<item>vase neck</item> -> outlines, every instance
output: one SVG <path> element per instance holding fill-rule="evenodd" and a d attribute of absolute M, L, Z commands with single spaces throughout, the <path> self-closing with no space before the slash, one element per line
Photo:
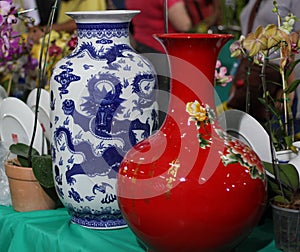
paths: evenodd
<path fill-rule="evenodd" d="M 213 105 L 214 101 L 214 79 L 216 62 L 220 51 L 227 41 L 231 39 L 233 35 L 221 34 L 163 34 L 161 35 L 155 35 L 164 47 L 169 58 L 171 75 L 172 80 L 171 87 L 172 94 L 180 97 L 183 96 L 189 99 L 201 99 L 205 98 L 210 105 Z M 190 93 L 190 97 L 184 95 L 182 88 L 179 84 L 179 82 L 183 83 L 187 88 L 194 92 L 194 96 Z"/>
<path fill-rule="evenodd" d="M 109 45 L 113 43 L 118 44 L 129 44 L 129 22 L 115 23 L 110 23 L 77 23 L 78 41 L 78 45 L 84 42 L 93 42 L 93 46 L 98 46 Z"/>
<path fill-rule="evenodd" d="M 69 12 L 65 13 L 70 16 L 73 20 L 74 19 L 77 25 L 78 39 L 79 46 L 83 41 L 88 42 L 92 42 L 93 46 L 97 46 L 102 47 L 106 45 L 111 45 L 112 43 L 119 44 L 129 44 L 129 26 L 130 22 L 134 16 L 141 11 L 135 10 L 110 10 L 105 11 L 89 11 Z"/>
<path fill-rule="evenodd" d="M 186 103 L 197 101 L 205 106 L 208 105 L 211 109 L 215 109 L 214 88 L 214 82 L 215 68 L 218 55 L 221 49 L 233 36 L 224 34 L 160 34 L 162 35 L 154 35 L 164 47 L 169 59 L 170 65 L 171 85 L 171 94 L 168 115 L 176 113 L 181 115 L 180 121 L 185 122 L 187 119 L 188 115 L 185 110 Z"/>
<path fill-rule="evenodd" d="M 214 56 L 211 56 L 209 60 L 206 60 L 205 57 L 199 58 L 195 63 L 193 60 L 176 56 L 169 55 L 170 63 L 171 89 L 171 93 L 173 97 L 177 97 L 185 103 L 197 100 L 207 104 L 212 107 L 214 107 L 214 75 L 216 59 L 218 59 Z M 170 105 L 172 105 L 173 98 L 171 97 Z"/>

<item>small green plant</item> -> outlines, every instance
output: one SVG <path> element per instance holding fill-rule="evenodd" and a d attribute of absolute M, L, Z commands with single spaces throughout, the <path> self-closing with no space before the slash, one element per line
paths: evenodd
<path fill-rule="evenodd" d="M 269 195 L 272 201 L 272 203 L 282 207 L 293 209 L 300 209 L 300 192 L 299 175 L 297 169 L 291 164 L 279 163 L 281 164 L 274 164 L 266 162 L 263 162 L 268 175 L 268 183 L 270 195 Z"/>
<path fill-rule="evenodd" d="M 37 150 L 33 148 L 32 151 L 31 160 L 29 160 L 29 156 L 28 154 L 29 150 L 29 146 L 25 144 L 21 143 L 16 143 L 18 144 L 13 144 L 9 147 L 9 151 L 17 156 L 17 160 L 18 160 L 19 164 L 15 164 L 18 165 L 20 164 L 22 167 L 32 167 L 34 175 L 41 185 L 45 188 L 53 188 L 54 186 L 53 174 L 52 169 L 52 163 L 51 156 L 49 155 L 40 155 L 38 151 Z"/>
<path fill-rule="evenodd" d="M 14 162 L 14 159 L 8 160 L 13 164 L 19 166 L 32 168 L 35 177 L 44 190 L 49 196 L 56 204 L 56 208 L 57 207 L 63 206 L 56 192 L 53 174 L 52 164 L 52 160 L 50 155 L 40 155 L 36 149 L 32 148 L 32 153 L 30 156 L 30 161 L 28 158 L 29 146 L 25 144 L 21 143 L 13 144 L 8 148 L 10 152 L 16 155 L 17 162 Z"/>

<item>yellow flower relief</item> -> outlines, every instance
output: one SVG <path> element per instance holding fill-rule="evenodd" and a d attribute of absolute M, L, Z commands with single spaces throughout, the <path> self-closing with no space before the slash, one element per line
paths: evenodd
<path fill-rule="evenodd" d="M 188 112 L 191 117 L 198 121 L 204 121 L 208 119 L 207 112 L 205 108 L 201 106 L 201 104 L 199 102 L 195 100 L 194 102 L 188 102 L 186 105 L 186 112 Z"/>

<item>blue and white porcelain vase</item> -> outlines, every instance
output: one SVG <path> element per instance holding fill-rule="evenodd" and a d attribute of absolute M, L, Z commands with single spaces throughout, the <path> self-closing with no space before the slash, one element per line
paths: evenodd
<path fill-rule="evenodd" d="M 116 11 L 76 12 L 66 13 L 76 21 L 77 27 L 78 44 L 72 53 L 57 64 L 53 72 L 50 83 L 51 91 L 51 122 L 53 171 L 55 179 L 56 190 L 62 202 L 70 213 L 72 222 L 86 227 L 100 229 L 108 229 L 124 227 L 126 223 L 122 217 L 116 198 L 116 177 L 120 163 L 128 150 L 139 141 L 149 136 L 158 126 L 156 94 L 157 79 L 153 67 L 148 60 L 136 53 L 129 44 L 129 21 L 140 11 L 118 10 Z"/>

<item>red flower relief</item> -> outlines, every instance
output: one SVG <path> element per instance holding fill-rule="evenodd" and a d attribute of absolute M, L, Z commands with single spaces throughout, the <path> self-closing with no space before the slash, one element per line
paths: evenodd
<path fill-rule="evenodd" d="M 242 158 L 241 163 L 245 164 L 245 166 L 252 167 L 256 167 L 260 174 L 263 174 L 264 172 L 263 166 L 261 161 L 256 153 L 252 151 L 250 147 L 242 142 L 235 139 L 229 136 L 228 135 L 227 140 L 224 141 L 226 145 L 228 148 L 227 152 L 232 153 L 238 155 Z"/>

